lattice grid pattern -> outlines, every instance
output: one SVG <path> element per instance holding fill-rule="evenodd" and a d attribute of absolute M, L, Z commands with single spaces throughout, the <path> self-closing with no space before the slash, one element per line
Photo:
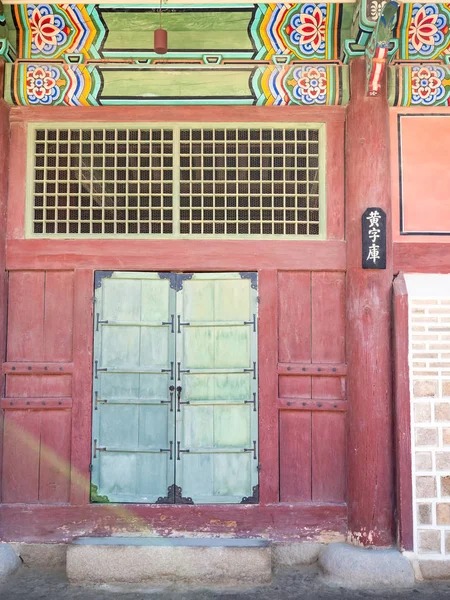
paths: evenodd
<path fill-rule="evenodd" d="M 171 234 L 173 230 L 173 130 L 151 129 L 77 129 L 40 129 L 35 132 L 34 204 L 33 229 L 34 234 Z"/>
<path fill-rule="evenodd" d="M 320 126 L 310 127 L 207 126 L 133 127 L 126 126 L 84 127 L 79 124 L 73 127 L 42 126 L 34 128 L 29 151 L 33 154 L 29 190 L 32 205 L 30 235 L 70 237 L 100 235 L 203 236 L 318 236 L 323 234 L 323 188 L 321 180 L 321 163 L 323 156 Z"/>

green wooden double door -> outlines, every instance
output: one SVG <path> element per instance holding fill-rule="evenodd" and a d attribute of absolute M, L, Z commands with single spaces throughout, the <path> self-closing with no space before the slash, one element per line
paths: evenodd
<path fill-rule="evenodd" d="M 91 500 L 99 502 L 177 503 L 253 503 L 258 501 L 257 277 L 255 273 L 218 273 L 212 274 L 113 272 L 96 272 L 95 283 L 92 458 Z"/>

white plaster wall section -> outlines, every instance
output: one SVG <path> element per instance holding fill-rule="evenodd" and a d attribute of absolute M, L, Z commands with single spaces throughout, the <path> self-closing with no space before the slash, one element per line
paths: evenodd
<path fill-rule="evenodd" d="M 450 275 L 409 274 L 405 276 L 408 291 L 409 309 L 409 357 L 411 414 L 413 499 L 414 551 L 420 559 L 450 559 Z"/>

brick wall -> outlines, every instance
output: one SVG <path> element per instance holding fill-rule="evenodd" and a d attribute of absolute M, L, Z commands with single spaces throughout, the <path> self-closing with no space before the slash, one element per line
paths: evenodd
<path fill-rule="evenodd" d="M 408 277 L 409 319 L 412 443 L 414 532 L 415 551 L 422 556 L 450 558 L 450 276 L 421 275 Z"/>

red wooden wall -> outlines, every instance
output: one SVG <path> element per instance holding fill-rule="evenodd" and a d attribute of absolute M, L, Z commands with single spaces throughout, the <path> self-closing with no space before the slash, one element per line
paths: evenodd
<path fill-rule="evenodd" d="M 345 413 L 345 274 L 338 272 L 312 272 L 291 271 L 278 273 L 279 330 L 278 341 L 278 373 L 280 460 L 280 502 L 312 501 L 317 502 L 343 502 L 345 498 Z"/>
<path fill-rule="evenodd" d="M 4 526 L 3 539 L 62 541 L 94 531 L 101 535 L 151 522 L 156 530 L 185 529 L 247 534 L 271 531 L 274 538 L 295 538 L 319 535 L 321 531 L 346 531 L 346 439 L 345 274 L 346 262 L 343 211 L 343 109 L 278 110 L 279 121 L 327 122 L 327 240 L 221 241 L 183 240 L 41 240 L 24 238 L 25 181 L 21 176 L 10 180 L 6 261 L 9 277 L 7 357 L 3 365 L 6 384 L 1 404 L 5 418 L 1 516 Z M 175 512 L 164 506 L 129 506 L 112 511 L 110 506 L 89 504 L 89 473 L 91 434 L 92 343 L 93 339 L 92 306 L 94 271 L 98 270 L 185 271 L 258 271 L 260 303 L 259 322 L 260 482 L 260 505 L 180 506 Z M 118 120 L 115 109 L 11 109 L 11 170 L 19 169 L 25 157 L 27 119 L 50 121 Z M 136 109 L 127 114 L 127 120 L 180 120 L 180 109 Z M 248 110 L 211 108 L 208 112 L 208 121 L 249 121 Z M 274 112 L 256 109 L 253 120 L 274 120 Z M 199 109 L 183 109 L 186 120 L 202 120 Z"/>

